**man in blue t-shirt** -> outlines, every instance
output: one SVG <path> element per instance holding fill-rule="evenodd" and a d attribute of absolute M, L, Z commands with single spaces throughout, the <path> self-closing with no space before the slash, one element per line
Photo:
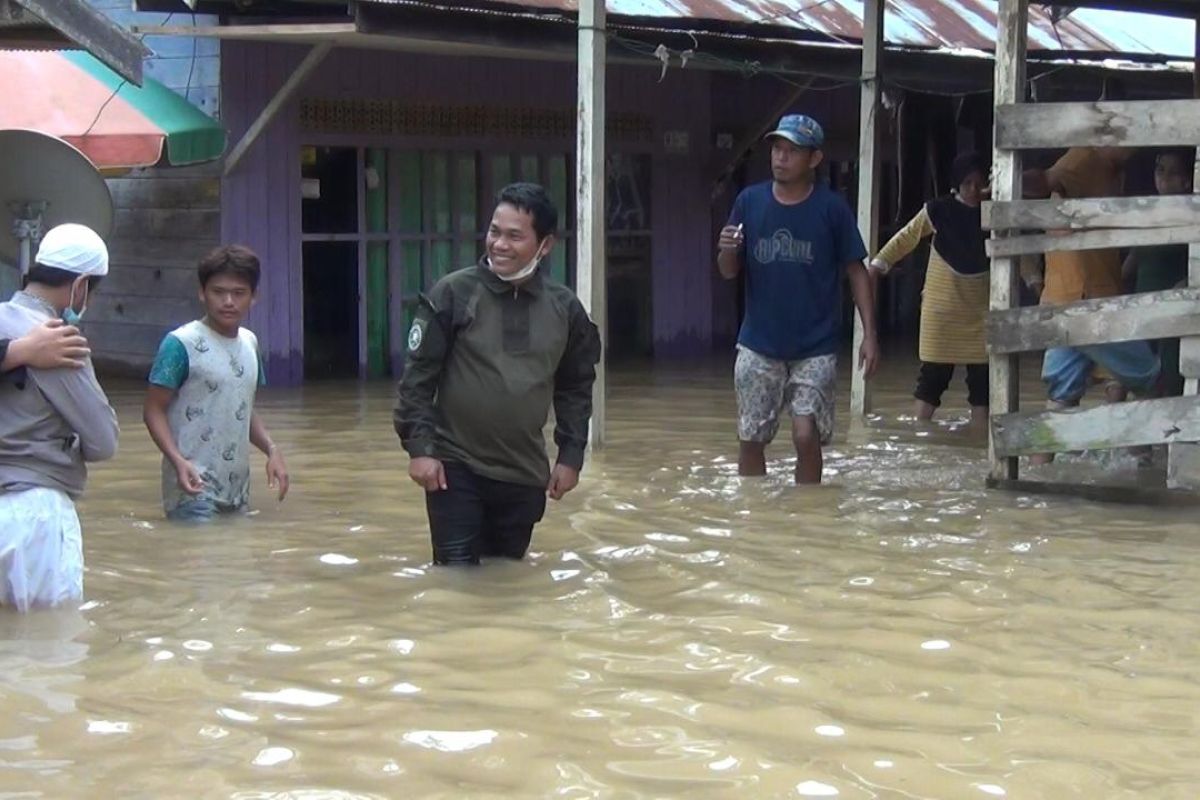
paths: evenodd
<path fill-rule="evenodd" d="M 745 314 L 738 341 L 735 377 L 739 418 L 739 473 L 746 476 L 766 474 L 765 449 L 778 430 L 780 412 L 786 404 L 792 418 L 792 437 L 797 452 L 796 483 L 819 483 L 823 470 L 821 447 L 829 442 L 833 433 L 837 353 L 842 337 L 842 283 L 848 277 L 865 335 L 858 357 L 868 378 L 879 364 L 872 288 L 863 260 L 867 255 L 852 212 L 842 197 L 816 181 L 816 171 L 823 158 L 824 133 L 816 121 L 804 115 L 787 115 L 767 138 L 770 142 L 773 180 L 749 187 L 738 196 L 719 241 L 718 268 L 724 278 L 733 279 L 746 270 Z"/>

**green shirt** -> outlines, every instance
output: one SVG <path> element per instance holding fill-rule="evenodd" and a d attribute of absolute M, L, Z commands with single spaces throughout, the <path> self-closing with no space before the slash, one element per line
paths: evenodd
<path fill-rule="evenodd" d="M 600 352 L 599 333 L 576 296 L 566 287 L 543 277 L 540 271 L 518 287 L 503 281 L 482 264 L 446 275 L 423 300 L 408 336 L 407 358 L 394 417 L 396 430 L 410 455 L 460 462 L 478 474 L 494 480 L 527 485 L 546 486 L 550 473 L 542 432 L 553 404 L 556 421 L 554 436 L 559 462 L 579 470 L 583 464 L 592 405 L 592 388 Z"/>
<path fill-rule="evenodd" d="M 1161 291 L 1173 288 L 1188 277 L 1188 249 L 1186 245 L 1155 245 L 1139 248 L 1133 251 L 1133 256 L 1135 271 L 1135 293 Z"/>

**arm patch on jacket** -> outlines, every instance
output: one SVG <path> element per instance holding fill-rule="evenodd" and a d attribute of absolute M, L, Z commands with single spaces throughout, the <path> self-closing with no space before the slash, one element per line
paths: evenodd
<path fill-rule="evenodd" d="M 415 352 L 419 350 L 424 340 L 425 328 L 424 320 L 416 319 L 410 328 L 407 338 L 407 344 L 409 352 Z"/>

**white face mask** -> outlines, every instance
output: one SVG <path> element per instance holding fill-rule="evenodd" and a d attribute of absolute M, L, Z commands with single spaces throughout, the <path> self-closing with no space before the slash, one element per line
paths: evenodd
<path fill-rule="evenodd" d="M 515 272 L 507 275 L 501 274 L 495 271 L 492 267 L 490 257 L 488 261 L 489 267 L 497 277 L 506 282 L 515 282 L 523 280 L 532 275 L 537 269 L 543 256 L 542 249 L 539 245 L 539 248 L 533 259 L 523 267 Z"/>

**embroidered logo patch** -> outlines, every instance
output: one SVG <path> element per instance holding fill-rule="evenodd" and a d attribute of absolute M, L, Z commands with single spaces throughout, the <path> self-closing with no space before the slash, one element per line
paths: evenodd
<path fill-rule="evenodd" d="M 411 327 L 407 337 L 408 348 L 411 352 L 419 349 L 423 340 L 423 326 L 419 321 L 415 321 Z"/>

